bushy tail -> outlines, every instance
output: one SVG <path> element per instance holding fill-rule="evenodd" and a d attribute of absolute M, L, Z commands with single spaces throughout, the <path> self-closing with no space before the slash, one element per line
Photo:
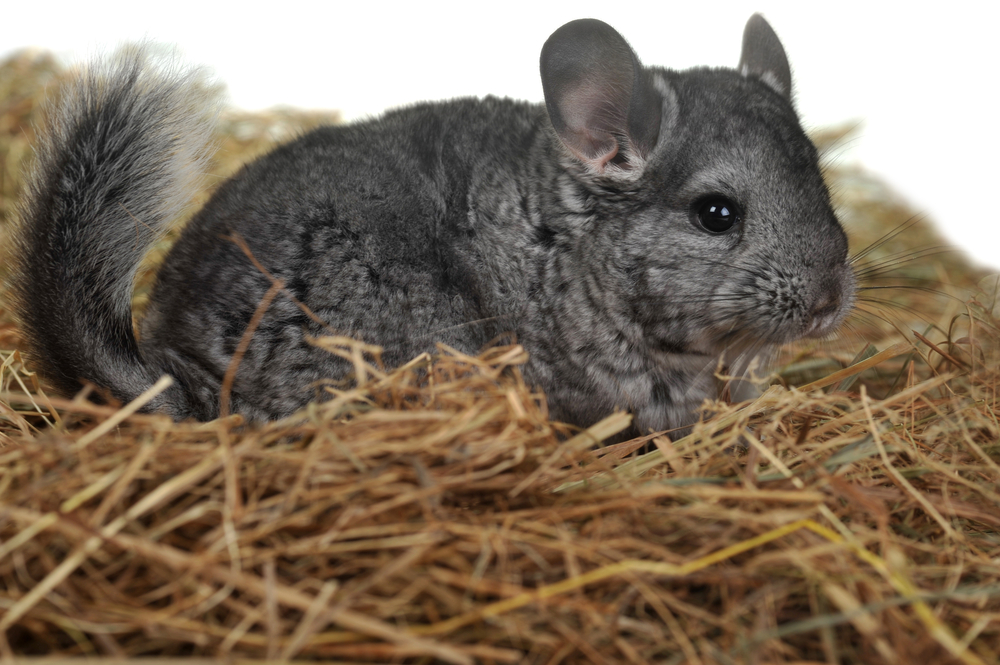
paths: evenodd
<path fill-rule="evenodd" d="M 200 70 L 182 71 L 148 46 L 129 46 L 85 69 L 47 105 L 45 126 L 40 130 L 35 162 L 20 210 L 20 224 L 15 237 L 12 291 L 16 311 L 36 366 L 63 393 L 74 394 L 85 379 L 109 390 L 117 400 L 128 401 L 150 386 L 163 371 L 144 360 L 133 331 L 131 301 L 136 271 L 148 248 L 187 204 L 206 165 L 219 105 L 218 90 Z M 155 407 L 174 411 L 165 395 Z"/>

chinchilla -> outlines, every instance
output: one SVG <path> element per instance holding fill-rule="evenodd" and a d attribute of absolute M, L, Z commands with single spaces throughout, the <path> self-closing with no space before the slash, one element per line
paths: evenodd
<path fill-rule="evenodd" d="M 823 336 L 835 329 L 854 305 L 854 278 L 847 262 L 847 239 L 830 205 L 815 149 L 801 128 L 792 103 L 790 67 L 778 38 L 761 15 L 748 21 L 738 68 L 674 70 L 644 66 L 620 33 L 593 18 L 573 21 L 553 32 L 540 53 L 544 105 L 491 97 L 416 104 L 357 124 L 316 129 L 249 164 L 222 185 L 185 228 L 163 264 L 136 336 L 130 303 L 137 265 L 186 201 L 210 150 L 215 104 L 202 74 L 159 65 L 147 48 L 133 48 L 92 66 L 51 107 L 22 209 L 13 294 L 34 362 L 57 389 L 70 395 L 88 380 L 126 403 L 167 373 L 175 383 L 146 407 L 179 418 L 211 419 L 219 414 L 223 379 L 242 337 L 275 278 L 285 285 L 259 321 L 232 382 L 231 409 L 257 421 L 285 416 L 317 397 L 316 383 L 349 375 L 351 363 L 309 343 L 332 330 L 383 346 L 386 364 L 399 364 L 441 342 L 472 354 L 499 337 L 514 338 L 529 351 L 526 381 L 543 389 L 554 417 L 585 426 L 617 409 L 631 410 L 639 432 L 688 425 L 705 397 L 716 395 L 715 368 L 804 336 Z"/>

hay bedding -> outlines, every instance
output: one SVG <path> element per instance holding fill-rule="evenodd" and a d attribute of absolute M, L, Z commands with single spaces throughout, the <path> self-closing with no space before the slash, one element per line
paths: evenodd
<path fill-rule="evenodd" d="M 355 361 L 357 383 L 329 387 L 330 401 L 259 429 L 242 428 L 237 417 L 197 425 L 47 395 L 18 354 L 17 330 L 0 310 L 0 382 L 0 649 L 4 656 L 192 657 L 356 662 L 541 663 L 995 663 L 1000 646 L 1000 353 L 996 279 L 986 281 L 956 258 L 920 251 L 934 241 L 921 226 L 876 245 L 869 266 L 899 266 L 892 283 L 923 287 L 895 293 L 896 310 L 871 302 L 905 334 L 862 312 L 839 342 L 792 346 L 779 361 L 776 383 L 750 404 L 711 404 L 692 434 L 673 443 L 664 436 L 594 448 L 629 423 L 620 413 L 581 433 L 546 420 L 544 399 L 519 380 L 520 348 L 495 348 L 474 359 L 446 349 L 391 372 L 380 367 L 376 350 L 341 338 L 322 342 Z M 0 211 L 8 215 L 40 83 L 53 69 L 46 59 L 26 57 L 0 65 L 5 155 Z M 861 248 L 911 214 L 881 188 L 857 172 L 831 168 L 829 176 Z M 226 145 L 258 150 L 252 138 L 236 136 Z M 873 268 L 867 284 L 878 285 L 882 270 Z M 235 162 L 238 149 L 221 153 Z"/>

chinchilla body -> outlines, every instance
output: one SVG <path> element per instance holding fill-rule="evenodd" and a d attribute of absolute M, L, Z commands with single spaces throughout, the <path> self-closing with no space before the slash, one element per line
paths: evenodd
<path fill-rule="evenodd" d="M 767 23 L 757 15 L 748 22 L 739 69 L 672 70 L 643 66 L 618 32 L 596 20 L 573 21 L 555 32 L 541 51 L 544 106 L 493 97 L 414 105 L 359 124 L 317 129 L 251 163 L 222 185 L 185 228 L 161 268 L 138 336 L 133 334 L 129 299 L 138 261 L 187 198 L 209 143 L 211 106 L 201 77 L 156 67 L 138 50 L 92 68 L 55 108 L 23 209 L 14 295 L 36 363 L 59 390 L 73 394 L 86 379 L 128 402 L 164 373 L 176 381 L 148 407 L 181 418 L 211 419 L 219 414 L 223 378 L 256 312 L 277 279 L 285 287 L 267 306 L 240 361 L 231 389 L 231 408 L 255 421 L 285 416 L 323 393 L 316 386 L 351 372 L 351 363 L 312 344 L 310 339 L 335 332 L 381 345 L 387 365 L 399 364 L 441 342 L 472 354 L 497 339 L 517 339 L 529 352 L 525 378 L 545 391 L 553 416 L 585 426 L 617 409 L 631 410 L 639 432 L 689 425 L 700 402 L 716 393 L 714 370 L 800 337 L 833 331 L 853 305 L 854 280 L 847 263 L 847 240 L 832 210 L 813 146 L 802 130 L 790 100 L 791 80 L 784 52 Z"/>

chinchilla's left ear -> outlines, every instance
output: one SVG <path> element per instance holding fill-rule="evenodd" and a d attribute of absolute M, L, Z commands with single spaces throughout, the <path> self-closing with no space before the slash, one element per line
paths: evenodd
<path fill-rule="evenodd" d="M 757 76 L 769 86 L 790 101 L 792 90 L 791 72 L 787 57 L 778 37 L 769 24 L 760 14 L 754 14 L 748 21 L 744 31 L 741 54 L 738 70 L 743 76 Z"/>

